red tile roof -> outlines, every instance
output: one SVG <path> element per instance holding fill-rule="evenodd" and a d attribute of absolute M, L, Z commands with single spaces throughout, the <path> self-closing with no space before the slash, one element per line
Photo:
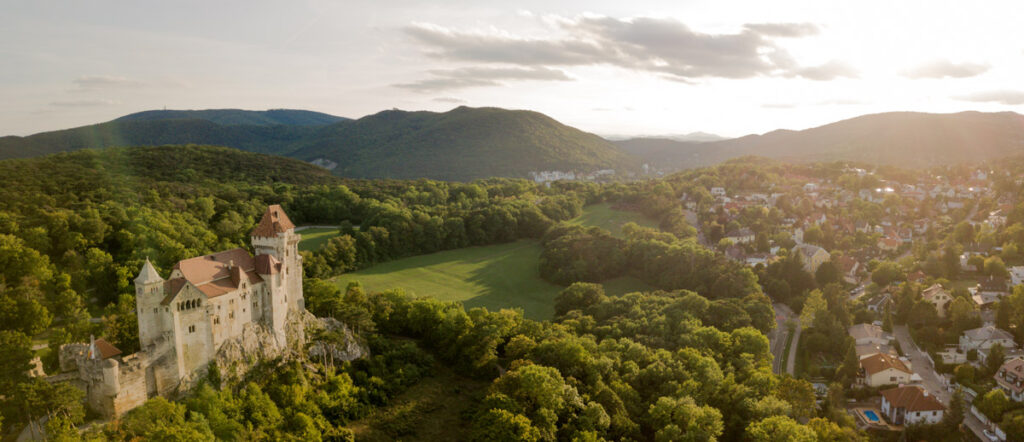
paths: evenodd
<path fill-rule="evenodd" d="M 895 369 L 910 374 L 914 373 L 899 359 L 883 354 L 876 354 L 865 358 L 860 361 L 861 365 L 868 374 L 873 374 L 878 373 L 887 369 Z"/>
<path fill-rule="evenodd" d="M 924 411 L 931 411 L 946 410 L 945 406 L 932 395 L 928 395 L 921 387 L 915 386 L 904 386 L 881 391 L 880 394 L 889 402 L 891 407 L 898 408 L 904 408 L 907 412 Z"/>
<path fill-rule="evenodd" d="M 112 344 L 102 338 L 98 338 L 94 340 L 94 346 L 96 350 L 99 354 L 101 359 L 107 359 L 116 356 L 121 355 L 122 351 L 117 348 Z"/>
<path fill-rule="evenodd" d="M 222 295 L 237 289 L 243 273 L 251 285 L 264 281 L 257 272 L 256 265 L 257 260 L 247 250 L 240 248 L 183 260 L 175 265 L 174 269 L 181 272 L 182 277 L 169 279 L 165 284 L 167 294 L 162 303 L 166 306 L 186 284 L 190 283 L 210 298 Z"/>
<path fill-rule="evenodd" d="M 254 237 L 274 237 L 278 234 L 294 228 L 295 227 L 283 210 L 280 205 L 271 205 L 266 210 L 257 226 L 253 230 L 250 235 Z"/>

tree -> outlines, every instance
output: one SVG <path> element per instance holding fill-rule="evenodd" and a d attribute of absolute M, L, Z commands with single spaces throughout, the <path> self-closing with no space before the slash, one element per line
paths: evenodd
<path fill-rule="evenodd" d="M 722 415 L 718 410 L 708 405 L 698 406 L 692 397 L 685 396 L 680 398 L 661 397 L 651 406 L 649 411 L 657 431 L 655 435 L 655 441 L 704 441 L 717 439 L 723 431 Z"/>
<path fill-rule="evenodd" d="M 835 264 L 831 261 L 827 261 L 819 266 L 819 267 L 815 273 L 815 278 L 819 286 L 824 286 L 832 283 L 836 283 L 840 282 L 840 273 Z"/>
<path fill-rule="evenodd" d="M 818 440 L 815 432 L 810 428 L 801 425 L 791 418 L 784 416 L 773 416 L 751 424 L 747 428 L 747 439 L 753 442 L 815 442 Z"/>
<path fill-rule="evenodd" d="M 491 409 L 484 412 L 475 419 L 471 440 L 478 441 L 512 442 L 521 441 L 537 441 L 541 439 L 541 432 L 532 425 L 531 421 L 525 416 L 502 409 Z"/>
<path fill-rule="evenodd" d="M 966 407 L 962 390 L 958 388 L 951 397 L 949 407 L 943 417 L 942 424 L 949 432 L 957 432 L 959 426 L 963 421 L 966 415 L 965 411 Z"/>
<path fill-rule="evenodd" d="M 872 273 L 871 278 L 874 283 L 880 287 L 885 287 L 894 282 L 904 279 L 905 277 L 902 271 L 897 263 L 890 261 L 886 261 L 879 264 L 877 268 Z"/>
<path fill-rule="evenodd" d="M 122 440 L 213 440 L 213 434 L 206 421 L 202 419 L 187 418 L 185 405 L 170 402 L 161 397 L 156 397 L 127 413 L 121 420 L 121 424 L 118 429 Z"/>
<path fill-rule="evenodd" d="M 1003 414 L 1012 404 L 1001 389 L 997 388 L 991 390 L 987 393 L 975 400 L 975 407 L 991 420 L 997 422 L 1001 420 Z"/>
<path fill-rule="evenodd" d="M 1003 365 L 1005 357 L 1005 352 L 1001 344 L 995 342 L 989 350 L 988 354 L 985 361 L 987 369 L 987 375 L 991 376 L 997 373 L 1000 367 Z"/>
<path fill-rule="evenodd" d="M 813 386 L 810 382 L 800 379 L 796 379 L 788 375 L 781 375 L 776 393 L 779 398 L 789 403 L 792 408 L 792 413 L 791 417 L 795 419 L 808 419 L 814 415 L 816 408 L 816 399 Z"/>
<path fill-rule="evenodd" d="M 555 313 L 557 317 L 565 314 L 571 310 L 582 310 L 589 306 L 600 302 L 605 299 L 604 289 L 602 285 L 593 283 L 576 282 L 559 292 L 555 299 Z"/>
<path fill-rule="evenodd" d="M 816 289 L 816 290 L 811 291 L 806 300 L 800 314 L 800 324 L 802 329 L 806 329 L 812 326 L 816 317 L 822 314 L 826 314 L 828 311 L 828 306 L 821 290 Z"/>
<path fill-rule="evenodd" d="M 996 255 L 988 258 L 984 261 L 983 270 L 985 275 L 996 277 L 1007 277 L 1008 273 L 1005 265 L 1002 259 Z"/>
<path fill-rule="evenodd" d="M 14 385 L 28 379 L 27 373 L 31 367 L 31 361 L 34 354 L 31 348 L 31 339 L 19 331 L 7 330 L 1 330 L 0 335 L 0 356 L 0 391 L 13 391 Z"/>

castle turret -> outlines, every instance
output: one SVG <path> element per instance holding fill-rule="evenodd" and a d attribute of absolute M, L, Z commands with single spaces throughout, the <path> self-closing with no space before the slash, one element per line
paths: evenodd
<path fill-rule="evenodd" d="M 147 258 L 139 274 L 135 279 L 137 316 L 138 320 L 140 345 L 143 350 L 162 334 L 163 326 L 161 306 L 161 302 L 164 297 L 164 280 L 159 274 L 148 258 Z"/>
<path fill-rule="evenodd" d="M 274 261 L 273 267 L 277 270 L 273 277 L 267 279 L 268 298 L 265 302 L 264 316 L 280 339 L 284 338 L 284 324 L 288 310 L 304 308 L 302 289 L 302 259 L 298 252 L 298 246 L 301 236 L 294 232 L 294 225 L 279 205 L 272 205 L 267 208 L 260 221 L 251 233 L 251 239 L 258 263 L 269 263 L 262 265 L 264 274 L 272 274 L 268 271 L 270 262 Z M 261 258 L 261 255 L 270 255 L 266 258 Z"/>

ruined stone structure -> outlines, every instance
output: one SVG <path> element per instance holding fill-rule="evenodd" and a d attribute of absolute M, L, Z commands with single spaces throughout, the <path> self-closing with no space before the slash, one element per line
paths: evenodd
<path fill-rule="evenodd" d="M 211 362 L 227 370 L 237 370 L 253 361 L 284 355 L 291 349 L 302 348 L 306 325 L 317 321 L 304 307 L 302 287 L 302 259 L 298 252 L 299 235 L 294 232 L 294 226 L 280 206 L 271 205 L 250 235 L 255 257 L 245 249 L 239 248 L 179 261 L 165 280 L 147 259 L 135 281 L 140 352 L 125 356 L 102 338 L 86 344 L 72 344 L 62 347 L 60 357 L 63 376 L 77 381 L 86 391 L 89 406 L 107 417 L 118 416 L 155 396 L 173 397 L 194 385 L 206 372 Z"/>

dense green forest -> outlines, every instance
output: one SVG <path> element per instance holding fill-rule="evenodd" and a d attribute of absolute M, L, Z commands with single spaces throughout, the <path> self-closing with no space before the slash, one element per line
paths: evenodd
<path fill-rule="evenodd" d="M 0 366 L 0 390 L 5 392 L 0 408 L 6 430 L 46 416 L 48 432 L 57 440 L 77 438 L 73 426 L 89 418 L 77 389 L 26 376 L 35 343 L 49 344 L 40 354 L 51 371 L 59 344 L 87 340 L 90 334 L 105 337 L 127 353 L 138 349 L 132 279 L 147 256 L 164 274 L 178 260 L 248 243 L 247 234 L 267 204 L 281 204 L 296 224 L 341 224 L 342 233 L 316 252 L 305 252 L 305 303 L 314 314 L 343 320 L 369 345 L 372 356 L 344 364 L 322 359 L 290 363 L 269 360 L 245 379 L 222 378 L 214 370 L 202 387 L 174 403 L 158 398 L 112 422 L 94 426 L 81 437 L 96 439 L 353 440 L 351 423 L 389 405 L 395 397 L 443 369 L 490 386 L 474 393 L 463 392 L 469 402 L 450 436 L 459 440 L 861 440 L 849 417 L 836 407 L 843 398 L 830 396 L 820 410 L 809 382 L 773 375 L 766 333 L 774 327 L 774 313 L 753 272 L 696 243 L 694 228 L 684 221 L 677 201 L 695 184 L 683 179 L 626 183 L 557 183 L 548 188 L 524 180 L 490 179 L 464 183 L 430 181 L 344 180 L 303 162 L 215 147 L 167 146 L 78 151 L 40 158 L 0 161 L 0 171 L 7 179 L 0 198 L 0 352 L 8 356 Z M 409 297 L 402 290 L 366 294 L 358 284 L 341 289 L 322 279 L 396 258 L 455 248 L 512 241 L 523 238 L 541 239 L 545 249 L 540 274 L 567 287 L 554 299 L 556 317 L 543 321 L 524 319 L 520 310 L 465 309 L 461 304 Z M 641 211 L 659 222 L 661 230 L 627 225 L 621 239 L 605 231 L 560 223 L 577 216 L 583 206 L 601 202 Z M 590 282 L 630 274 L 662 290 L 612 297 Z M 394 439 L 414 437 L 415 428 L 396 424 L 385 429 Z"/>
<path fill-rule="evenodd" d="M 549 170 L 591 172 L 601 169 L 614 169 L 620 172 L 636 171 L 640 164 L 611 143 L 599 137 L 562 124 L 540 113 L 489 108 L 460 107 L 444 113 L 389 110 L 352 120 L 306 111 L 282 110 L 259 112 L 234 110 L 172 111 L 150 111 L 133 114 L 105 123 L 20 137 L 0 137 L 0 159 L 33 157 L 58 152 L 90 148 L 191 143 L 232 147 L 248 151 L 288 156 L 307 161 L 326 159 L 339 164 L 333 171 L 340 176 L 356 178 L 431 179 L 465 181 L 494 177 L 526 178 L 530 172 Z"/>

